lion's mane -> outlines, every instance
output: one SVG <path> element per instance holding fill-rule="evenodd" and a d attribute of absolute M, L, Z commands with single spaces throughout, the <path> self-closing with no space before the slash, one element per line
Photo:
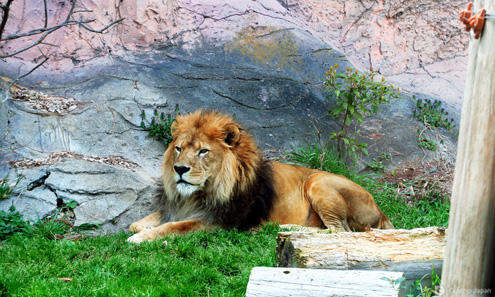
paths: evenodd
<path fill-rule="evenodd" d="M 172 127 L 172 133 L 174 139 L 165 152 L 162 165 L 163 173 L 163 191 L 158 202 L 159 210 L 164 221 L 171 221 L 190 218 L 188 216 L 198 217 L 212 224 L 227 228 L 236 228 L 240 230 L 245 230 L 257 226 L 262 222 L 267 219 L 273 204 L 275 194 L 273 186 L 272 166 L 269 161 L 265 160 L 250 134 L 238 123 L 230 117 L 213 111 L 200 110 L 188 115 L 178 117 Z M 186 134 L 192 138 L 202 134 L 207 136 L 208 141 L 221 143 L 222 151 L 221 169 L 208 179 L 203 189 L 199 190 L 189 197 L 181 197 L 177 190 L 173 172 L 174 160 L 174 143 L 178 136 Z"/>

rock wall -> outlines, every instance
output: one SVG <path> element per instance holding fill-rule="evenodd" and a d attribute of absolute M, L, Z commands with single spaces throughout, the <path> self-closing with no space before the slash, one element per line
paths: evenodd
<path fill-rule="evenodd" d="M 366 71 L 370 66 L 406 90 L 422 98 L 439 97 L 452 104 L 453 111 L 460 103 L 462 85 L 468 37 L 456 27 L 453 19 L 460 2 L 436 1 L 426 5 L 419 1 L 400 2 L 346 1 L 235 1 L 231 3 L 216 0 L 200 1 L 175 0 L 111 1 L 77 1 L 76 20 L 95 20 L 87 24 L 97 30 L 120 17 L 125 19 L 102 34 L 95 34 L 74 25 L 59 30 L 46 38 L 41 46 L 12 58 L 0 60 L 0 75 L 14 78 L 32 68 L 41 58 L 40 50 L 51 58 L 44 66 L 19 82 L 12 93 L 0 92 L 0 174 L 14 182 L 19 175 L 24 175 L 12 199 L 0 201 L 0 209 L 7 209 L 12 203 L 31 220 L 42 218 L 64 203 L 73 201 L 78 205 L 74 210 L 76 224 L 101 223 L 105 231 L 111 232 L 125 228 L 131 222 L 147 213 L 160 173 L 160 160 L 165 146 L 151 138 L 140 127 L 142 109 L 149 114 L 154 108 L 172 114 L 177 103 L 183 113 L 202 108 L 213 108 L 233 114 L 254 134 L 264 152 L 273 157 L 315 142 L 318 135 L 324 143 L 337 126 L 325 113 L 329 106 L 321 81 L 330 65 L 353 66 Z M 400 100 L 385 108 L 378 116 L 366 120 L 361 127 L 364 139 L 370 144 L 370 160 L 385 152 L 391 154 L 390 167 L 425 159 L 443 160 L 452 163 L 455 156 L 455 136 L 444 131 L 434 133 L 440 143 L 437 152 L 425 152 L 418 148 L 416 131 L 423 126 L 412 117 L 413 101 Z M 12 34 L 43 26 L 43 1 L 39 0 L 14 1 L 6 32 Z M 47 1 L 49 10 L 48 27 L 63 22 L 70 8 L 70 1 Z M 29 40 L 18 39 L 0 44 L 0 53 L 7 53 L 29 44 Z M 8 82 L 1 80 L 2 88 L 7 90 Z"/>
<path fill-rule="evenodd" d="M 468 34 L 463 31 L 456 15 L 466 3 L 462 1 L 426 1 L 418 0 L 408 1 L 332 0 L 326 1 L 314 0 L 292 1 L 288 0 L 236 1 L 229 3 L 222 1 L 163 0 L 127 1 L 101 1 L 81 0 L 77 2 L 75 19 L 95 20 L 87 25 L 95 29 L 101 29 L 113 20 L 123 18 L 122 22 L 104 34 L 94 34 L 75 25 L 57 31 L 46 39 L 46 44 L 54 44 L 58 47 L 47 45 L 41 47 L 44 53 L 53 55 L 49 63 L 49 69 L 63 72 L 89 64 L 112 63 L 113 57 L 121 57 L 136 51 L 165 50 L 170 47 L 179 46 L 184 49 L 193 50 L 206 41 L 228 46 L 233 41 L 249 46 L 249 35 L 256 44 L 261 35 L 278 34 L 283 32 L 300 31 L 343 53 L 354 66 L 361 70 L 373 69 L 408 91 L 419 92 L 457 104 L 462 100 L 468 41 Z M 43 26 L 43 1 L 38 0 L 15 1 L 6 29 L 7 33 L 24 32 Z M 70 9 L 69 1 L 48 1 L 49 13 L 49 27 L 63 22 Z M 40 59 L 40 51 L 32 50 L 19 57 L 26 68 Z M 4 52 L 10 52 L 35 39 L 31 38 L 6 43 L 0 50 Z M 261 63 L 271 60 L 272 56 L 264 54 L 253 57 Z M 278 52 L 287 58 L 294 57 L 290 52 Z M 313 48 L 317 51 L 323 48 Z"/>

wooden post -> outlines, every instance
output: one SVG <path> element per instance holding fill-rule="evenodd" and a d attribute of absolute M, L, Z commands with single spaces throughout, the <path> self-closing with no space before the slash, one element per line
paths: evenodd
<path fill-rule="evenodd" d="M 485 20 L 485 27 L 480 39 L 471 39 L 467 77 L 465 88 L 458 146 L 457 158 L 447 239 L 447 245 L 443 269 L 441 290 L 443 296 L 489 296 L 495 293 L 493 285 L 494 277 L 495 233 L 495 19 Z M 486 7 L 487 14 L 495 14 L 495 1 L 489 0 L 474 1 L 474 12 Z"/>

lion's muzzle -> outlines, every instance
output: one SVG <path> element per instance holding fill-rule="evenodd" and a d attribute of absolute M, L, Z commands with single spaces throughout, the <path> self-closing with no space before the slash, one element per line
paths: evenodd
<path fill-rule="evenodd" d="M 187 166 L 179 166 L 175 165 L 174 168 L 175 172 L 182 178 L 182 176 L 183 174 L 189 172 L 191 168 Z"/>

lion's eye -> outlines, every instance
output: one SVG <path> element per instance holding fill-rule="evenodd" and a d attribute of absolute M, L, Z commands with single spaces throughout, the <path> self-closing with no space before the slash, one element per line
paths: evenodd
<path fill-rule="evenodd" d="M 175 149 L 178 153 L 180 153 L 182 149 L 180 148 L 182 147 L 176 146 Z"/>
<path fill-rule="evenodd" d="M 207 149 L 201 149 L 198 154 L 200 156 L 204 155 L 210 151 Z"/>

